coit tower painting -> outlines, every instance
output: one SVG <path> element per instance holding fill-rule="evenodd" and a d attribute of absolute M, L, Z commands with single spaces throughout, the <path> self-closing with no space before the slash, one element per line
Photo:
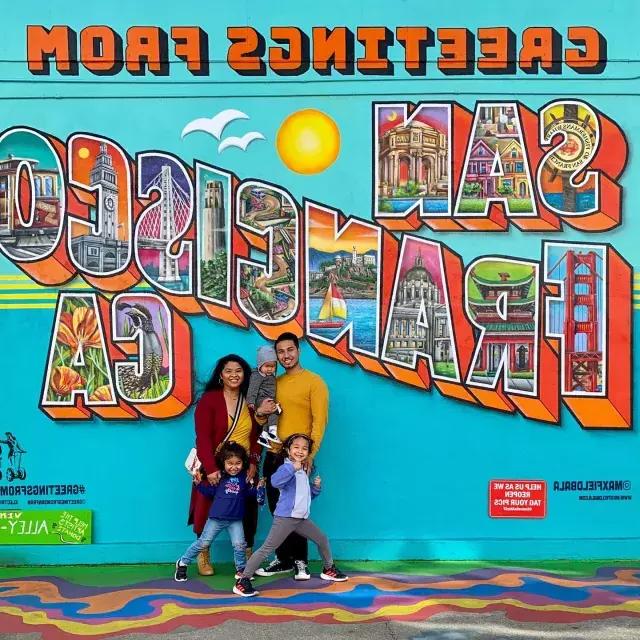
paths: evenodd
<path fill-rule="evenodd" d="M 213 180 L 208 180 L 206 183 L 204 201 L 204 224 L 203 251 L 202 260 L 207 261 L 212 260 L 217 252 L 226 250 L 226 239 L 225 216 L 223 186 L 221 181 Z"/>

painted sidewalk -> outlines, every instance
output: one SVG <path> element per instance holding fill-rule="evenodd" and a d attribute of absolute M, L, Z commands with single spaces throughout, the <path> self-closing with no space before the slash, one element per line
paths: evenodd
<path fill-rule="evenodd" d="M 166 634 L 176 631 L 210 629 L 208 638 L 219 625 L 255 627 L 255 638 L 261 638 L 265 622 L 274 631 L 287 623 L 305 623 L 313 638 L 315 626 L 332 625 L 335 637 L 346 637 L 334 627 L 341 624 L 350 637 L 358 637 L 351 630 L 358 624 L 364 637 L 401 637 L 377 635 L 378 623 L 406 623 L 408 628 L 420 627 L 412 637 L 437 638 L 414 623 L 455 615 L 456 620 L 477 620 L 481 613 L 530 627 L 532 623 L 566 629 L 608 622 L 631 631 L 630 639 L 640 637 L 640 562 L 567 562 L 495 565 L 484 563 L 382 562 L 340 564 L 351 576 L 347 583 L 326 583 L 317 578 L 298 584 L 289 577 L 255 581 L 262 594 L 258 598 L 243 599 L 231 593 L 231 565 L 220 565 L 214 578 L 194 578 L 185 583 L 174 583 L 170 565 L 0 568 L 0 637 L 16 637 L 12 634 L 37 633 L 45 640 L 83 636 L 104 637 L 130 634 Z M 461 638 L 481 637 L 474 635 L 457 635 Z"/>

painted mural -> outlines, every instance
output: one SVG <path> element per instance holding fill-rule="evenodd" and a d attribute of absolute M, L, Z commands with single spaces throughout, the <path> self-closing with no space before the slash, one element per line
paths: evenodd
<path fill-rule="evenodd" d="M 459 369 L 457 361 L 457 348 L 453 340 L 453 335 L 447 288 L 443 276 L 441 250 L 438 244 L 405 235 L 395 282 L 393 305 L 385 339 L 385 356 L 389 361 L 403 363 L 415 368 L 419 356 L 429 358 L 432 376 L 459 381 Z"/>
<path fill-rule="evenodd" d="M 199 205 L 197 210 L 203 214 L 198 217 L 199 228 L 198 232 L 200 260 L 199 264 L 198 293 L 204 299 L 228 303 L 229 294 L 230 222 L 231 209 L 230 192 L 230 179 L 229 175 L 198 165 L 196 175 L 197 198 Z"/>
<path fill-rule="evenodd" d="M 379 104 L 375 106 L 377 151 L 378 189 L 377 211 L 381 213 L 405 213 L 418 205 L 423 212 L 448 214 L 450 210 L 450 133 L 451 105 L 418 105 L 411 113 L 406 104 Z"/>
<path fill-rule="evenodd" d="M 524 144 L 518 110 L 518 105 L 514 103 L 486 103 L 474 113 L 473 136 L 469 142 L 462 180 L 462 186 L 458 193 L 456 211 L 462 213 L 484 212 L 490 202 L 501 202 L 506 212 L 516 212 L 522 214 L 534 214 L 535 210 L 531 194 L 531 181 L 527 158 L 523 153 Z"/>
<path fill-rule="evenodd" d="M 298 310 L 298 289 L 297 285 L 298 261 L 298 218 L 297 207 L 286 193 L 280 190 L 266 188 L 258 182 L 244 183 L 237 195 L 238 201 L 237 215 L 239 223 L 244 229 L 251 230 L 269 240 L 271 264 L 265 268 L 249 261 L 239 262 L 239 300 L 241 306 L 248 316 L 268 322 L 281 322 L 291 318 Z"/>
<path fill-rule="evenodd" d="M 98 322 L 95 296 L 85 294 L 70 296 L 61 295 L 55 345 L 51 355 L 49 374 L 46 379 L 44 401 L 48 404 L 71 404 L 73 395 L 82 388 L 88 401 L 100 403 L 113 401 L 114 396 L 112 376 L 106 352 L 102 329 Z"/>
<path fill-rule="evenodd" d="M 346 469 L 354 474 L 354 492 L 392 504 L 388 523 L 364 499 L 351 516 L 347 502 L 336 507 L 348 532 L 331 532 L 341 553 L 415 557 L 512 553 L 501 540 L 545 538 L 550 555 L 561 554 L 576 532 L 572 506 L 558 519 L 558 505 L 577 486 L 615 486 L 620 497 L 637 484 L 634 374 L 636 309 L 640 309 L 634 104 L 623 82 L 638 75 L 618 15 L 580 27 L 567 7 L 554 7 L 554 26 L 450 27 L 456 15 L 436 14 L 431 25 L 417 25 L 424 7 L 413 0 L 389 13 L 388 3 L 373 0 L 366 25 L 354 7 L 331 4 L 317 8 L 328 20 L 311 20 L 308 8 L 283 0 L 281 21 L 262 12 L 249 27 L 239 7 L 227 4 L 197 27 L 184 24 L 186 10 L 202 10 L 194 0 L 179 7 L 160 2 L 156 18 L 132 4 L 117 25 L 104 24 L 77 3 L 59 8 L 52 24 L 40 24 L 29 0 L 10 17 L 9 57 L 0 59 L 0 333 L 6 349 L 8 412 L 0 431 L 18 439 L 24 458 L 7 465 L 8 436 L 0 438 L 0 505 L 36 511 L 58 489 L 72 505 L 111 500 L 82 467 L 104 445 L 104 473 L 128 497 L 142 451 L 163 478 L 151 487 L 148 503 L 179 504 L 183 454 L 192 446 L 193 408 L 219 356 L 231 351 L 255 363 L 255 350 L 290 330 L 301 338 L 303 366 L 323 376 L 331 393 L 331 417 L 319 462 L 333 494 Z M 95 533 L 118 561 L 120 541 L 130 540 L 133 560 L 151 512 L 123 505 L 122 525 L 95 517 Z M 598 538 L 619 540 L 630 505 L 613 498 L 579 500 L 603 503 L 601 528 L 594 526 L 580 553 L 592 551 Z M 387 470 L 374 492 L 367 471 L 407 452 L 419 456 L 400 501 Z M 510 500 L 531 499 L 544 528 L 516 530 L 487 511 L 487 486 L 507 519 L 521 507 Z M 504 10 L 468 4 L 468 23 L 505 24 Z M 417 491 L 424 491 L 415 531 L 398 521 Z M 159 542 L 183 540 L 183 516 L 160 525 Z M 19 478 L 27 460 L 30 476 L 55 468 L 52 481 Z M 549 24 L 548 12 L 533 7 L 530 24 Z M 397 546 L 361 546 L 361 540 L 396 540 Z M 530 496 L 510 496 L 516 484 L 534 487 Z M 53 456 L 49 462 L 38 448 L 41 438 Z M 57 457 L 77 447 L 79 460 Z M 640 10 L 626 0 L 633 18 Z"/>
<path fill-rule="evenodd" d="M 128 367 L 107 356 L 108 345 L 118 343 L 118 323 L 97 343 L 91 330 L 97 313 L 95 300 L 85 319 L 78 317 L 87 299 L 67 291 L 53 327 L 54 344 L 42 407 L 80 401 L 87 408 L 159 397 L 162 389 L 187 382 L 173 379 L 166 351 L 175 312 L 203 313 L 242 326 L 253 323 L 266 338 L 294 324 L 321 353 L 425 389 L 435 386 L 445 395 L 538 419 L 558 421 L 558 389 L 567 406 L 578 401 L 583 427 L 631 427 L 631 377 L 625 368 L 607 366 L 607 358 L 629 358 L 629 328 L 624 306 L 630 304 L 631 270 L 612 246 L 594 243 L 592 248 L 568 247 L 559 258 L 556 243 L 542 240 L 543 262 L 486 256 L 464 266 L 446 243 L 384 228 L 419 213 L 418 222 L 433 214 L 427 164 L 443 167 L 438 179 L 451 190 L 446 153 L 428 161 L 415 154 L 407 167 L 402 149 L 387 162 L 386 152 L 419 134 L 394 125 L 402 110 L 374 108 L 376 138 L 381 145 L 376 163 L 407 169 L 380 184 L 391 202 L 404 202 L 398 213 L 377 210 L 380 216 L 401 216 L 369 223 L 307 200 L 303 214 L 285 188 L 250 179 L 236 186 L 222 168 L 188 167 L 171 155 L 157 151 L 138 153 L 136 163 L 126 163 L 126 151 L 96 136 L 71 135 L 66 145 L 74 184 L 84 184 L 96 201 L 85 205 L 85 222 L 69 221 L 65 246 L 63 215 L 41 252 L 18 260 L 22 198 L 34 204 L 46 183 L 51 193 L 67 180 L 64 157 L 48 162 L 59 167 L 49 182 L 30 171 L 31 164 L 15 161 L 10 184 L 23 183 L 16 197 L 5 200 L 12 226 L 0 250 L 37 281 L 60 285 L 77 273 L 97 277 L 96 288 L 115 292 L 144 278 L 153 288 L 144 302 L 129 308 L 127 329 L 154 341 L 155 364 L 143 376 L 153 385 L 135 386 L 123 379 Z M 564 144 L 543 157 L 544 139 L 525 143 L 519 103 L 477 103 L 464 161 L 451 172 L 459 176 L 455 207 L 438 220 L 461 225 L 458 231 L 500 231 L 512 222 L 536 231 L 553 217 L 571 224 L 599 213 L 570 210 L 543 214 L 549 194 L 536 188 L 527 159 L 537 153 L 543 174 L 575 139 L 575 121 L 561 118 L 576 113 L 597 132 L 609 120 L 576 100 L 545 108 L 539 126 L 548 135 L 544 117 L 564 123 Z M 1 143 L 17 161 L 29 147 L 53 150 L 62 143 L 46 133 L 19 127 L 4 132 Z M 417 106 L 413 126 L 424 135 L 442 124 L 454 105 L 429 108 Z M 617 299 L 614 312 L 627 330 L 604 332 L 607 299 Z M 619 171 L 626 160 L 627 146 L 619 130 L 610 123 L 609 149 L 619 148 Z M 600 164 L 586 144 L 582 155 L 574 163 L 574 173 Z M 161 339 L 157 330 L 145 333 L 154 309 L 163 305 Z M 132 182 L 138 184 L 137 196 L 128 187 L 129 202 L 123 202 L 118 185 Z M 311 129 L 324 126 L 315 114 L 298 113 Z M 297 144 L 296 129 L 280 135 L 278 145 Z M 605 173 L 590 169 L 590 181 L 597 185 Z M 208 306 L 208 301 L 225 304 L 232 314 Z M 612 405 L 612 412 L 590 411 L 603 403 Z M 588 191 L 577 185 L 575 202 Z M 549 343 L 556 337 L 563 346 L 558 351 Z M 129 211 L 135 211 L 133 227 L 127 224 Z M 254 248 L 267 258 L 253 259 Z M 78 199 L 71 187 L 66 199 Z M 307 247 L 304 261 L 302 223 Z M 600 203 L 610 212 L 615 203 Z"/>
<path fill-rule="evenodd" d="M 318 206 L 308 209 L 307 262 L 308 285 L 307 312 L 307 334 L 319 341 L 334 345 L 348 332 L 352 349 L 376 355 L 378 351 L 378 325 L 380 257 L 380 237 L 376 228 L 353 220 L 346 224 L 338 231 L 339 220 L 336 212 Z"/>
<path fill-rule="evenodd" d="M 474 365 L 469 375 L 469 381 L 479 385 L 486 384 L 489 388 L 495 385 L 497 372 L 504 371 L 507 389 L 535 395 L 538 376 L 536 371 L 538 360 L 536 352 L 537 319 L 539 315 L 536 308 L 538 299 L 537 290 L 538 282 L 537 265 L 518 261 L 501 262 L 483 259 L 476 262 L 467 274 L 467 313 L 483 339 L 478 344 Z"/>

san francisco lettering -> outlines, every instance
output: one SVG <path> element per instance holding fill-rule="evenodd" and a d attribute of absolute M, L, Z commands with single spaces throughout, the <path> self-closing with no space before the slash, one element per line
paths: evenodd
<path fill-rule="evenodd" d="M 61 287 L 79 274 L 94 290 L 68 288 L 59 292 L 39 405 L 52 419 L 109 419 L 168 418 L 185 412 L 193 400 L 191 333 L 185 316 L 199 314 L 273 338 L 286 329 L 304 336 L 320 355 L 426 391 L 435 388 L 448 398 L 549 423 L 559 423 L 562 402 L 584 428 L 631 428 L 632 381 L 630 365 L 632 268 L 609 243 L 543 240 L 539 258 L 483 254 L 466 265 L 450 246 L 418 231 L 503 232 L 513 226 L 524 232 L 560 232 L 565 225 L 583 231 L 607 231 L 621 224 L 622 190 L 619 181 L 629 153 L 623 132 L 605 115 L 581 100 L 558 100 L 535 112 L 514 101 L 478 102 L 472 112 L 455 103 L 373 103 L 373 203 L 370 220 L 345 216 L 331 205 L 305 199 L 301 203 L 281 185 L 245 177 L 197 160 L 191 166 L 169 153 L 150 149 L 131 156 L 115 141 L 95 133 L 74 133 L 64 142 L 47 133 L 21 125 L 0 134 L 0 251 L 38 284 Z"/>

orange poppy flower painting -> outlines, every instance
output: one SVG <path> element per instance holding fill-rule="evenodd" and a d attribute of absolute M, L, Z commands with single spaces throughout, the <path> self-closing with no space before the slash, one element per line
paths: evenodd
<path fill-rule="evenodd" d="M 108 363 L 103 350 L 103 342 L 95 310 L 87 298 L 65 298 L 56 337 L 55 349 L 47 394 L 48 400 L 61 402 L 70 401 L 75 390 L 86 390 L 87 395 L 92 401 L 103 402 L 113 402 L 110 391 L 111 377 Z"/>

